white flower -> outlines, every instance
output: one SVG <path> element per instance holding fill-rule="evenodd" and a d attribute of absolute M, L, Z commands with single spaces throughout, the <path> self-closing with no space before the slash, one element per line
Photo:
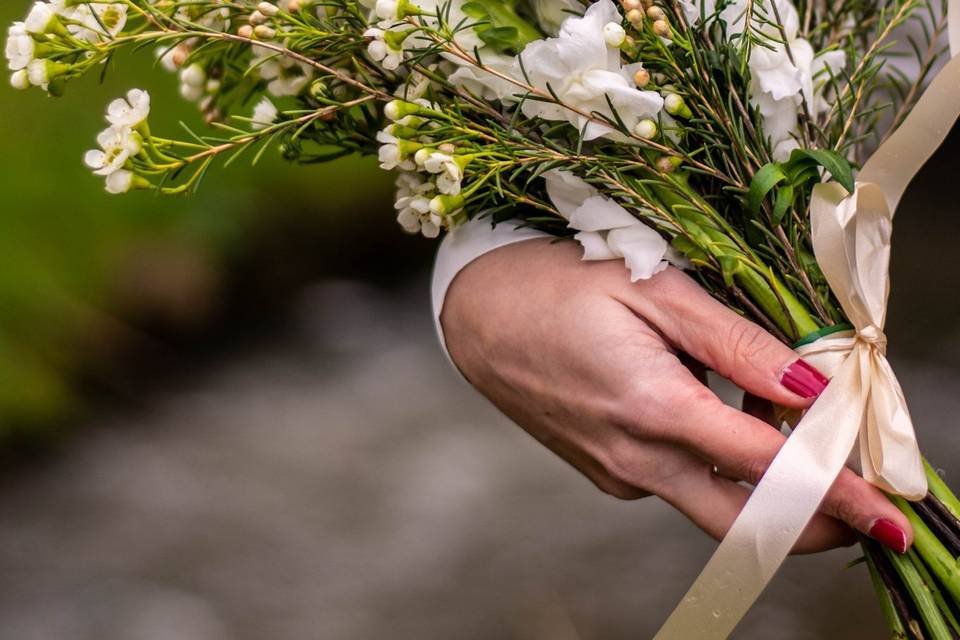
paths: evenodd
<path fill-rule="evenodd" d="M 53 6 L 43 1 L 36 1 L 24 21 L 24 25 L 27 32 L 35 34 L 43 34 L 56 28 L 58 24 L 57 16 Z"/>
<path fill-rule="evenodd" d="M 409 171 L 416 169 L 416 164 L 410 159 L 406 149 L 406 141 L 397 138 L 389 132 L 389 127 L 377 133 L 377 139 L 381 144 L 378 154 L 381 168 L 385 170 L 392 170 L 398 168 Z"/>
<path fill-rule="evenodd" d="M 67 70 L 67 66 L 47 59 L 33 59 L 26 67 L 30 84 L 46 89 L 50 81 Z"/>
<path fill-rule="evenodd" d="M 20 90 L 24 90 L 30 87 L 29 77 L 26 69 L 21 69 L 13 73 L 10 78 L 10 85 L 15 89 Z"/>
<path fill-rule="evenodd" d="M 632 80 L 632 67 L 623 68 L 618 50 L 608 47 L 604 35 L 604 25 L 620 19 L 619 12 L 611 0 L 599 0 L 589 8 L 583 18 L 572 18 L 564 22 L 558 37 L 531 43 L 521 54 L 527 75 L 534 86 L 545 92 L 550 88 L 563 103 L 577 109 L 579 113 L 550 102 L 527 100 L 522 104 L 522 112 L 529 117 L 538 117 L 548 120 L 565 120 L 582 132 L 585 141 L 616 133 L 614 129 L 585 115 L 595 112 L 613 116 L 610 106 L 612 102 L 624 124 L 632 130 L 641 120 L 657 116 L 663 106 L 663 99 L 656 92 L 638 90 Z"/>
<path fill-rule="evenodd" d="M 258 47 L 254 47 L 255 56 L 252 64 L 256 66 L 261 77 L 268 82 L 267 89 L 270 94 L 276 97 L 293 96 L 299 95 L 313 77 L 313 68 L 308 64 L 283 56 L 278 56 L 275 52 Z"/>
<path fill-rule="evenodd" d="M 420 175 L 414 172 L 401 172 L 396 180 L 397 194 L 394 208 L 398 211 L 397 221 L 405 231 L 412 234 L 421 233 L 427 238 L 436 238 L 444 224 L 443 218 L 430 211 L 431 194 L 434 188 L 431 183 L 423 180 Z"/>
<path fill-rule="evenodd" d="M 15 71 L 25 69 L 35 56 L 35 42 L 26 30 L 23 22 L 16 22 L 8 28 L 7 39 L 5 45 L 5 54 L 8 64 L 8 69 Z"/>
<path fill-rule="evenodd" d="M 445 153 L 435 151 L 429 153 L 422 163 L 423 168 L 429 173 L 437 175 L 436 184 L 439 192 L 446 195 L 456 195 L 460 193 L 463 176 L 463 168 L 455 157 Z"/>
<path fill-rule="evenodd" d="M 204 86 L 206 79 L 206 72 L 200 64 L 195 63 L 183 69 L 180 73 L 180 78 L 181 82 L 194 86 Z"/>
<path fill-rule="evenodd" d="M 618 48 L 622 46 L 626 39 L 626 31 L 620 23 L 616 22 L 609 22 L 604 26 L 603 31 L 605 41 L 607 45 L 614 48 Z"/>
<path fill-rule="evenodd" d="M 175 72 L 179 69 L 176 59 L 177 48 L 165 45 L 156 49 L 155 54 L 163 69 L 171 73 Z"/>
<path fill-rule="evenodd" d="M 402 44 L 403 40 L 399 40 L 395 35 L 401 32 L 385 30 L 378 28 L 370 28 L 363 33 L 364 37 L 371 39 L 367 48 L 368 53 L 373 60 L 380 63 L 386 70 L 396 70 L 402 64 L 405 54 Z"/>
<path fill-rule="evenodd" d="M 753 31 L 768 39 L 761 45 L 752 46 L 749 62 L 751 77 L 751 103 L 758 108 L 763 117 L 764 131 L 770 139 L 775 161 L 785 161 L 798 145 L 796 138 L 799 134 L 799 119 L 805 104 L 811 115 L 816 116 L 828 110 L 831 106 L 826 98 L 830 73 L 838 73 L 846 64 L 845 53 L 841 51 L 815 52 L 808 41 L 799 37 L 800 21 L 797 10 L 790 0 L 765 0 L 753 3 Z M 739 37 L 745 30 L 748 0 L 732 0 L 716 18 L 726 23 L 728 38 Z M 690 21 L 700 20 L 701 6 L 705 16 L 711 16 L 716 10 L 715 0 L 683 0 L 683 6 Z M 776 21 L 778 15 L 780 20 L 778 28 Z"/>
<path fill-rule="evenodd" d="M 560 30 L 562 23 L 570 17 L 583 15 L 583 5 L 577 0 L 533 0 L 533 7 L 540 25 L 549 35 L 556 35 Z"/>
<path fill-rule="evenodd" d="M 111 102 L 108 106 L 106 118 L 109 123 L 115 126 L 135 128 L 145 122 L 150 114 L 151 100 L 149 92 L 139 89 L 132 89 L 127 93 L 125 98 L 119 98 Z"/>
<path fill-rule="evenodd" d="M 382 20 L 386 20 L 395 21 L 400 19 L 399 12 L 401 1 L 399 0 L 377 0 L 375 7 L 375 15 Z"/>
<path fill-rule="evenodd" d="M 256 131 L 264 129 L 273 124 L 276 120 L 278 116 L 278 109 L 269 98 L 265 97 L 255 106 L 251 124 L 251 128 Z"/>
<path fill-rule="evenodd" d="M 517 70 L 516 58 L 495 52 L 481 50 L 481 58 L 485 67 L 498 73 L 492 73 L 473 65 L 464 64 L 459 66 L 455 72 L 449 75 L 448 80 L 456 86 L 462 87 L 474 94 L 486 100 L 494 100 L 503 101 L 523 91 L 518 86 L 503 76 L 512 77 Z"/>
<path fill-rule="evenodd" d="M 126 25 L 127 19 L 127 5 L 120 3 L 101 3 L 80 4 L 59 10 L 58 14 L 68 19 L 67 30 L 76 37 L 94 43 L 104 39 L 110 39 L 120 34 Z"/>
<path fill-rule="evenodd" d="M 142 138 L 128 127 L 122 126 L 111 126 L 100 133 L 97 138 L 97 142 L 100 148 L 86 152 L 84 162 L 96 175 L 107 176 L 123 168 L 128 160 L 139 153 L 142 147 Z"/>
<path fill-rule="evenodd" d="M 134 175 L 130 170 L 120 169 L 112 173 L 106 177 L 105 186 L 106 191 L 111 194 L 120 194 L 127 193 L 133 187 Z"/>
<path fill-rule="evenodd" d="M 676 258 L 666 240 L 657 232 L 640 221 L 611 199 L 604 196 L 595 188 L 570 172 L 559 170 L 552 170 L 544 174 L 550 199 L 561 215 L 567 219 L 570 227 L 579 231 L 575 238 L 584 248 L 584 260 L 591 261 L 622 258 L 631 273 L 632 281 L 650 278 L 667 268 L 671 260 L 681 265 L 683 261 Z"/>

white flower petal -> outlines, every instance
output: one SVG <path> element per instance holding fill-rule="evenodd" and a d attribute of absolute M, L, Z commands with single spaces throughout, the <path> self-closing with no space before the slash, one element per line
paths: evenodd
<path fill-rule="evenodd" d="M 598 195 L 585 200 L 581 206 L 574 211 L 570 218 L 570 226 L 580 231 L 602 231 L 633 226 L 637 223 L 637 219 L 612 199 Z"/>
<path fill-rule="evenodd" d="M 603 234 L 595 232 L 581 232 L 575 235 L 575 239 L 580 243 L 584 250 L 583 261 L 603 261 L 620 258 L 609 247 Z"/>
<path fill-rule="evenodd" d="M 543 173 L 549 198 L 562 216 L 569 220 L 576 210 L 589 198 L 599 194 L 599 191 L 571 172 L 557 169 Z"/>
<path fill-rule="evenodd" d="M 669 245 L 657 232 L 639 222 L 632 226 L 611 231 L 607 236 L 607 244 L 614 253 L 623 257 L 626 264 L 631 273 L 632 282 L 650 278 L 666 269 L 668 265 L 664 258 L 668 252 Z"/>

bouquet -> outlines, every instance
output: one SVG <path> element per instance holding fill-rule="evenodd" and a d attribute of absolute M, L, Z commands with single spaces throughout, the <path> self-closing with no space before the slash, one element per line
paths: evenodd
<path fill-rule="evenodd" d="M 582 246 L 586 260 L 623 259 L 634 280 L 651 277 L 671 264 L 687 270 L 728 307 L 758 323 L 787 344 L 840 354 L 843 364 L 827 365 L 839 378 L 788 440 L 789 458 L 831 413 L 817 408 L 861 404 L 835 464 L 842 465 L 859 435 L 865 476 L 886 491 L 916 529 L 915 547 L 901 556 L 863 538 L 863 559 L 894 638 L 960 638 L 960 502 L 927 463 L 911 458 L 912 425 L 884 355 L 883 321 L 890 220 L 899 194 L 864 180 L 885 174 L 869 161 L 916 121 L 934 71 L 947 55 L 941 41 L 948 28 L 946 0 L 620 0 L 298 0 L 40 0 L 8 32 L 5 49 L 13 87 L 62 96 L 79 75 L 110 73 L 129 51 L 146 47 L 156 52 L 157 66 L 177 75 L 181 96 L 195 103 L 208 128 L 161 135 L 150 128 L 151 95 L 137 88 L 108 104 L 105 128 L 83 160 L 112 194 L 148 188 L 168 195 L 195 191 L 214 162 L 230 163 L 246 153 L 254 163 L 269 149 L 296 163 L 320 163 L 357 153 L 377 155 L 383 169 L 397 172 L 396 218 L 403 230 L 433 238 L 472 219 L 537 229 Z M 771 576 L 822 497 L 814 489 L 792 525 L 757 538 L 783 548 L 761 559 L 765 573 L 745 588 L 711 580 L 711 567 L 658 637 L 690 638 L 677 630 L 703 624 L 703 603 L 717 623 L 695 637 L 725 637 Z M 897 458 L 883 434 L 891 427 L 906 445 L 905 474 L 887 473 L 883 456 Z M 858 268 L 866 261 L 879 266 L 880 280 L 860 282 Z M 712 607 L 724 589 L 742 594 L 737 604 Z M 747 505 L 741 529 L 755 526 Z M 840 466 L 822 477 L 825 492 Z M 719 565 L 739 557 L 734 548 Z"/>

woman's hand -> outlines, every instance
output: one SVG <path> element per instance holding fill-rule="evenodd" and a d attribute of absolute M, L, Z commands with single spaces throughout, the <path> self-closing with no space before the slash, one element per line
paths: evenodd
<path fill-rule="evenodd" d="M 459 274 L 447 294 L 442 320 L 450 354 L 469 381 L 514 421 L 611 495 L 630 500 L 654 494 L 669 502 L 714 538 L 723 537 L 749 497 L 749 489 L 736 481 L 757 484 L 784 442 L 784 436 L 767 423 L 723 404 L 703 383 L 703 364 L 731 380 L 750 394 L 789 408 L 806 409 L 826 386 L 826 380 L 781 342 L 720 304 L 683 273 L 672 268 L 650 280 L 631 284 L 622 262 L 582 262 L 577 245 L 541 239 L 503 247 L 476 260 Z M 814 552 L 854 542 L 853 533 L 844 523 L 902 553 L 912 544 L 912 530 L 906 518 L 875 488 L 847 469 L 843 471 L 794 551 Z"/>

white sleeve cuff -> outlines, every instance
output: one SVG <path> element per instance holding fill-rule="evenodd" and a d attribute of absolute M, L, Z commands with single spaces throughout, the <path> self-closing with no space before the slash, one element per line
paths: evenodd
<path fill-rule="evenodd" d="M 460 271 L 479 257 L 498 248 L 519 242 L 542 237 L 551 237 L 547 233 L 529 228 L 517 229 L 517 222 L 507 221 L 492 227 L 488 219 L 474 219 L 456 228 L 447 234 L 440 246 L 435 263 L 432 282 L 432 307 L 437 333 L 444 352 L 449 357 L 440 320 L 447 291 Z"/>

